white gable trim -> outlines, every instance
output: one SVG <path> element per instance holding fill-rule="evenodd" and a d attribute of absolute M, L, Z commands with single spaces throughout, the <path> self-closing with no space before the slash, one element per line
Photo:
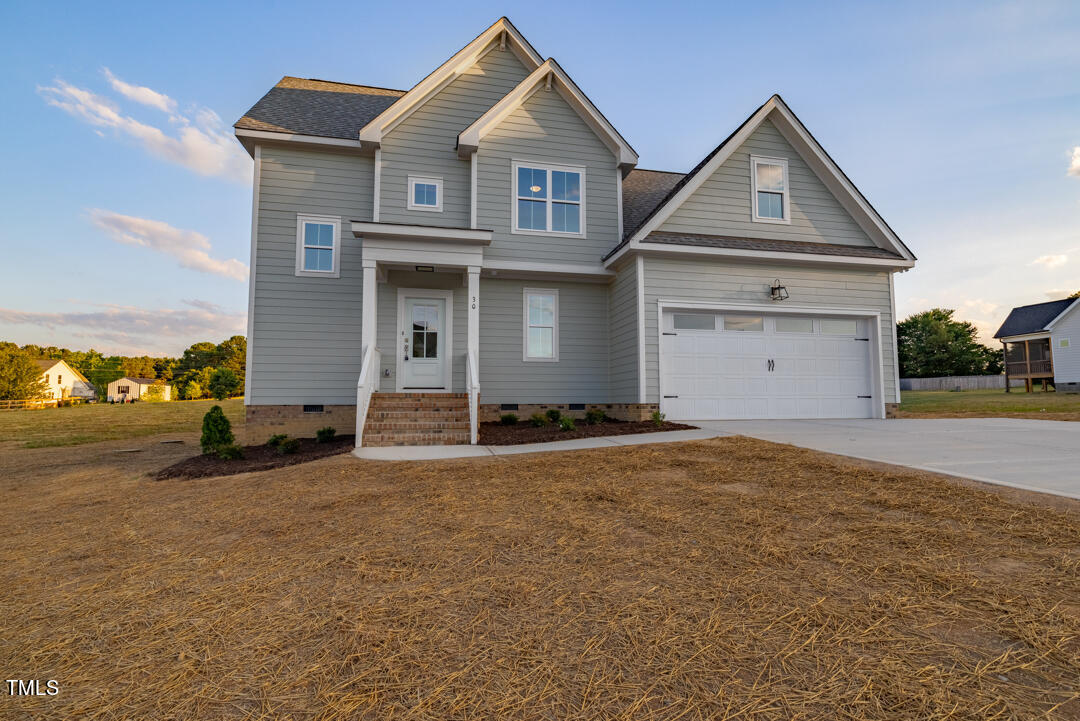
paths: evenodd
<path fill-rule="evenodd" d="M 380 147 L 382 136 L 414 112 L 444 87 L 470 68 L 494 47 L 507 47 L 529 68 L 535 68 L 542 64 L 542 59 L 506 17 L 502 17 L 496 22 L 415 86 L 359 131 L 358 140 L 364 147 L 373 149 Z"/>
<path fill-rule="evenodd" d="M 652 232 L 656 230 L 750 137 L 769 116 L 780 131 L 856 221 L 879 247 L 895 252 L 908 261 L 914 262 L 914 256 L 831 159 L 779 96 L 774 95 L 754 113 L 708 162 L 663 206 L 631 237 L 629 246 L 634 247 Z"/>
<path fill-rule="evenodd" d="M 1065 308 L 1065 309 L 1046 325 L 1045 330 L 1049 331 L 1060 321 L 1066 316 L 1080 306 L 1080 298 L 1076 298 L 1074 302 Z"/>
<path fill-rule="evenodd" d="M 629 144 L 591 102 L 554 59 L 549 58 L 458 136 L 458 154 L 463 160 L 476 152 L 482 139 L 521 106 L 541 88 L 554 88 L 613 153 L 619 166 L 627 170 L 637 164 L 639 157 Z"/>

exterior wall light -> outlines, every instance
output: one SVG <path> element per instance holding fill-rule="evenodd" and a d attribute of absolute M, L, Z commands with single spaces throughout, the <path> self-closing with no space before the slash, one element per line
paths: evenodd
<path fill-rule="evenodd" d="M 773 285 L 770 290 L 771 299 L 775 301 L 781 301 L 788 298 L 789 294 L 785 286 L 780 283 L 779 279 L 775 279 Z"/>

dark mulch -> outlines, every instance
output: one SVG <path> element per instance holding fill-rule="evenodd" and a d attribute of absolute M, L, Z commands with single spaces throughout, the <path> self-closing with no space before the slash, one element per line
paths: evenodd
<path fill-rule="evenodd" d="M 665 422 L 658 426 L 652 421 L 631 422 L 627 421 L 610 420 L 593 425 L 587 425 L 582 421 L 575 420 L 576 429 L 572 431 L 561 431 L 555 423 L 540 427 L 534 427 L 525 419 L 514 425 L 505 426 L 498 422 L 485 422 L 479 424 L 479 443 L 485 445 L 508 445 L 549 442 L 572 439 L 692 429 L 697 427 L 679 423 Z"/>
<path fill-rule="evenodd" d="M 225 476 L 248 472 L 265 470 L 298 464 L 334 455 L 350 452 L 354 447 L 354 435 L 336 436 L 332 441 L 321 443 L 312 438 L 300 438 L 300 449 L 294 454 L 279 454 L 276 449 L 266 445 L 244 446 L 244 455 L 243 459 L 223 460 L 215 456 L 200 455 L 191 457 L 169 466 L 153 475 L 156 480 L 163 480 L 173 478 L 196 478 L 214 476 Z"/>

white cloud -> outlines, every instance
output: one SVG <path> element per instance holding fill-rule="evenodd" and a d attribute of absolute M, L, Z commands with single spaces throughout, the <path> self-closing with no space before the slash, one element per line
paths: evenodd
<path fill-rule="evenodd" d="M 963 309 L 978 316 L 988 316 L 993 314 L 1001 305 L 988 301 L 980 298 L 965 300 L 962 305 Z"/>
<path fill-rule="evenodd" d="M 1059 267 L 1065 264 L 1068 260 L 1068 256 L 1064 254 L 1052 254 L 1041 256 L 1033 260 L 1030 264 L 1033 265 L 1041 265 L 1048 269 L 1051 269 Z"/>
<path fill-rule="evenodd" d="M 57 79 L 52 86 L 38 87 L 38 91 L 48 103 L 97 128 L 111 128 L 141 144 L 148 152 L 205 176 L 218 176 L 241 182 L 249 182 L 251 178 L 251 161 L 227 130 L 218 115 L 205 107 L 194 112 L 194 119 L 178 115 L 174 119 L 182 124 L 175 136 L 167 134 L 159 128 L 142 122 L 122 113 L 116 104 L 107 98 Z M 150 96 L 144 93 L 138 101 L 158 107 L 175 105 L 171 98 L 151 90 L 123 84 L 135 94 L 145 90 L 160 100 L 149 102 Z M 121 90 L 126 97 L 134 96 Z"/>
<path fill-rule="evenodd" d="M 1076 146 L 1072 150 L 1071 162 L 1067 174 L 1075 176 L 1080 176 L 1080 146 Z"/>
<path fill-rule="evenodd" d="M 100 209 L 91 209 L 90 214 L 91 220 L 118 242 L 150 248 L 176 258 L 182 267 L 244 281 L 248 276 L 248 267 L 237 259 L 223 260 L 212 258 L 208 252 L 212 247 L 206 236 L 194 231 L 178 229 L 164 222 L 120 214 Z"/>
<path fill-rule="evenodd" d="M 130 84 L 118 78 L 107 67 L 102 69 L 106 78 L 113 89 L 133 101 L 159 109 L 164 112 L 172 114 L 176 112 L 177 106 L 176 101 L 166 95 L 153 90 L 147 87 Z"/>
<path fill-rule="evenodd" d="M 228 313 L 212 303 L 191 301 L 213 307 L 213 311 L 202 308 L 180 309 L 146 309 L 130 306 L 84 303 L 82 309 L 57 313 L 22 311 L 0 307 L 0 324 L 29 326 L 35 329 L 32 337 L 21 342 L 50 343 L 71 346 L 70 337 L 84 340 L 80 347 L 94 346 L 106 353 L 177 354 L 193 342 L 210 340 L 215 342 L 233 335 L 245 333 L 246 317 L 244 313 Z"/>

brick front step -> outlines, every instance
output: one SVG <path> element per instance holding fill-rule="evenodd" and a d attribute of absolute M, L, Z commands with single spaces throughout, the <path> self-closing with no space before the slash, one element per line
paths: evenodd
<path fill-rule="evenodd" d="M 362 440 L 362 446 L 441 445 L 468 444 L 469 440 L 468 394 L 454 393 L 373 393 Z"/>

